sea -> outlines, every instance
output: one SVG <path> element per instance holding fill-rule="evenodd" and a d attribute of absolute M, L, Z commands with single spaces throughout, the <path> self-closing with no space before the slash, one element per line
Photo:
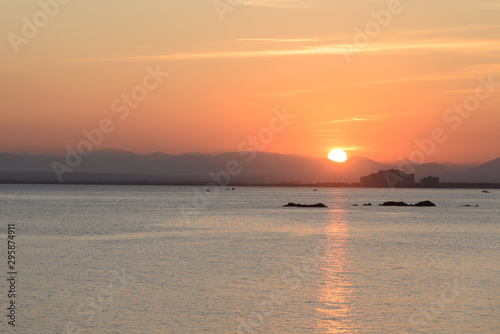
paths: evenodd
<path fill-rule="evenodd" d="M 230 187 L 72 185 L 0 185 L 0 333 L 62 333 L 383 333 L 500 333 L 500 189 L 484 193 L 479 189 L 394 189 L 270 187 Z M 386 201 L 416 202 L 431 200 L 437 207 L 387 207 L 378 205 Z M 307 204 L 324 203 L 328 208 L 282 207 L 289 202 Z"/>

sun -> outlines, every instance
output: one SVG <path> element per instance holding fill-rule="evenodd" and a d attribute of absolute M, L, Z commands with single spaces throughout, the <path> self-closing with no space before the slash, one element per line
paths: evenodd
<path fill-rule="evenodd" d="M 329 152 L 331 153 L 328 154 L 328 158 L 333 161 L 341 163 L 346 161 L 347 160 L 347 156 L 345 152 L 341 149 L 335 149 Z"/>

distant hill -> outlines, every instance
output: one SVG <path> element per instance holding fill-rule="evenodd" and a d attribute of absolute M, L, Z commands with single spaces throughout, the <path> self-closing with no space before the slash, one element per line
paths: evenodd
<path fill-rule="evenodd" d="M 456 180 L 453 182 L 485 182 L 500 183 L 500 158 L 498 158 L 493 160 L 476 167 L 461 171 L 451 173 L 445 178 L 452 180 Z"/>
<path fill-rule="evenodd" d="M 238 183 L 358 183 L 361 177 L 384 169 L 399 168 L 412 168 L 416 181 L 428 175 L 439 176 L 442 182 L 489 182 L 500 183 L 500 158 L 488 162 L 478 166 L 429 163 L 420 165 L 402 166 L 396 164 L 384 164 L 362 157 L 352 156 L 344 163 L 340 164 L 327 159 L 294 155 L 259 152 L 230 152 L 217 155 L 210 155 L 195 153 L 172 155 L 158 152 L 148 155 L 139 155 L 128 151 L 112 149 L 105 149 L 94 152 L 83 158 L 79 165 L 61 176 L 67 182 L 133 182 L 137 181 L 187 183 L 204 183 L 212 181 L 214 177 L 223 180 L 231 171 L 230 181 Z M 17 154 L 2 153 L 0 157 L 0 181 L 14 181 L 54 182 L 58 179 L 51 165 L 55 162 L 67 166 L 66 157 L 54 157 L 43 155 Z M 72 163 L 78 162 L 75 157 L 71 157 Z"/>

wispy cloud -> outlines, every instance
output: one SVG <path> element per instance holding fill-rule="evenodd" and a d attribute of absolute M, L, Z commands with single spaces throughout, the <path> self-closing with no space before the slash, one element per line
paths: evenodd
<path fill-rule="evenodd" d="M 253 41 L 272 42 L 316 42 L 319 40 L 315 39 L 291 39 L 269 38 L 241 38 L 236 40 L 237 41 Z"/>
<path fill-rule="evenodd" d="M 317 123 L 317 125 L 323 125 L 334 124 L 343 123 L 354 122 L 367 121 L 370 119 L 360 118 L 356 118 L 352 117 L 354 118 L 342 119 L 338 120 L 334 120 L 322 122 Z"/>
<path fill-rule="evenodd" d="M 357 151 L 364 150 L 372 148 L 368 146 L 349 146 L 351 147 L 346 147 L 340 148 L 347 151 Z"/>
<path fill-rule="evenodd" d="M 283 49 L 277 48 L 273 49 L 251 50 L 206 51 L 170 54 L 133 55 L 129 54 L 115 55 L 93 58 L 70 59 L 66 61 L 146 61 L 206 59 L 219 59 L 242 58 L 288 56 L 301 55 L 344 55 L 348 53 L 406 53 L 418 51 L 459 51 L 463 53 L 482 53 L 490 51 L 500 51 L 500 45 L 491 40 L 475 40 L 473 41 L 439 42 L 429 41 L 423 41 L 415 43 L 402 43 L 398 42 L 384 43 L 373 43 L 364 47 L 359 47 L 355 45 L 331 45 L 307 46 Z"/>

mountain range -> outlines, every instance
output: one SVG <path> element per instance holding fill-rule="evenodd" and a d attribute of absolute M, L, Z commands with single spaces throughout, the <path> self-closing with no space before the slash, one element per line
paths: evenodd
<path fill-rule="evenodd" d="M 358 183 L 361 176 L 392 168 L 415 174 L 415 181 L 430 175 L 440 177 L 441 182 L 500 183 L 500 157 L 482 164 L 424 163 L 426 164 L 381 163 L 365 158 L 356 156 L 350 157 L 345 163 L 337 163 L 327 159 L 294 155 L 247 151 L 243 152 L 231 152 L 214 155 L 191 153 L 179 155 L 171 155 L 159 152 L 148 155 L 140 155 L 128 151 L 113 149 L 105 149 L 91 152 L 86 156 L 54 157 L 45 155 L 18 154 L 4 153 L 0 154 L 0 182 L 149 182 L 197 184 L 210 182 L 259 184 L 300 183 L 306 184 L 319 183 Z"/>

